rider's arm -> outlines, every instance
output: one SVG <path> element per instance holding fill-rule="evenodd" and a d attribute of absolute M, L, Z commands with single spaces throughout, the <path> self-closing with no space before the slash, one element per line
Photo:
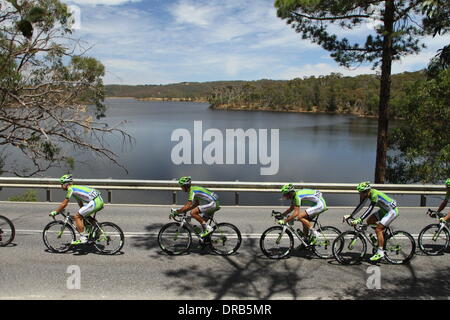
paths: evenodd
<path fill-rule="evenodd" d="M 83 202 L 81 200 L 77 200 L 78 204 L 80 208 L 83 207 Z"/>
<path fill-rule="evenodd" d="M 445 199 L 441 204 L 438 209 L 437 211 L 440 212 L 446 207 L 448 203 L 448 199 Z"/>
<path fill-rule="evenodd" d="M 355 209 L 350 216 L 350 219 L 352 219 L 364 206 L 367 201 L 367 197 L 366 199 L 363 199 L 360 203 Z"/>
<path fill-rule="evenodd" d="M 376 203 L 371 202 L 371 203 L 367 209 L 363 214 L 361 217 L 361 220 L 365 220 L 371 213 L 374 208 Z"/>
<path fill-rule="evenodd" d="M 288 223 L 294 219 L 299 215 L 300 211 L 300 207 L 298 206 L 294 206 L 294 214 L 293 214 L 286 219 L 285 222 Z"/>
<path fill-rule="evenodd" d="M 295 209 L 295 205 L 291 205 L 286 211 L 281 214 L 284 216 L 285 216 L 290 213 Z"/>
<path fill-rule="evenodd" d="M 199 205 L 198 201 L 192 202 L 193 201 L 188 201 L 182 208 L 177 210 L 178 213 L 184 213 L 189 211 L 193 209 Z"/>
<path fill-rule="evenodd" d="M 56 211 L 57 212 L 59 213 L 66 208 L 70 201 L 71 200 L 66 198 L 60 205 Z"/>

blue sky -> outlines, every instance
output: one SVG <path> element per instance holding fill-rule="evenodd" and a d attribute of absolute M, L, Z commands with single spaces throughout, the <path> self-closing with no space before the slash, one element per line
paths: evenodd
<path fill-rule="evenodd" d="M 87 54 L 100 60 L 106 67 L 107 73 L 103 81 L 107 84 L 163 84 L 181 82 L 196 82 L 226 80 L 291 79 L 298 77 L 326 75 L 332 72 L 338 72 L 348 75 L 375 73 L 368 64 L 346 70 L 331 59 L 328 52 L 307 40 L 302 40 L 300 36 L 282 20 L 277 17 L 273 4 L 274 0 L 63 0 L 68 4 L 77 6 L 80 13 L 80 28 L 75 31 L 74 37 L 82 39 L 85 47 L 90 48 Z M 423 39 L 428 47 L 418 55 L 409 56 L 393 64 L 393 72 L 414 71 L 424 68 L 436 51 L 450 41 L 450 36 Z M 344 35 L 352 39 L 364 39 L 371 26 L 367 25 L 351 31 L 335 30 L 338 35 Z"/>

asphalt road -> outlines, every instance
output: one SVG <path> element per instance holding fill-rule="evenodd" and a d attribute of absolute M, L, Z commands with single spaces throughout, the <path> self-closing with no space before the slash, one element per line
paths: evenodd
<path fill-rule="evenodd" d="M 367 280 L 374 272 L 366 261 L 356 266 L 341 266 L 336 261 L 319 259 L 302 250 L 295 250 L 290 258 L 277 261 L 266 259 L 259 249 L 259 234 L 275 222 L 270 216 L 271 208 L 251 207 L 225 207 L 215 216 L 219 222 L 230 222 L 239 227 L 244 237 L 243 245 L 237 254 L 229 257 L 220 257 L 195 246 L 190 254 L 174 257 L 166 255 L 160 250 L 155 237 L 161 226 L 168 222 L 169 206 L 107 205 L 98 216 L 98 220 L 116 222 L 126 233 L 125 246 L 120 254 L 113 256 L 103 256 L 92 250 L 77 250 L 62 254 L 49 253 L 43 244 L 41 231 L 50 220 L 47 213 L 56 208 L 57 204 L 39 203 L 30 204 L 1 202 L 0 214 L 9 217 L 15 224 L 17 234 L 13 244 L 0 250 L 0 299 L 213 299 L 440 299 L 448 299 L 450 295 L 449 271 L 450 253 L 435 257 L 424 256 L 419 250 L 410 265 L 400 266 L 380 262 L 381 289 L 368 289 Z M 422 228 L 433 221 L 424 214 L 424 208 L 400 208 L 400 216 L 394 223 L 395 228 L 406 230 L 416 236 Z M 351 208 L 332 208 L 321 216 L 322 224 L 338 227 L 342 231 L 350 228 L 341 224 L 342 215 L 350 213 Z M 80 271 L 80 289 L 68 289 L 67 283 L 71 284 L 71 266 L 78 266 Z M 76 206 L 70 205 L 69 211 L 75 212 Z"/>

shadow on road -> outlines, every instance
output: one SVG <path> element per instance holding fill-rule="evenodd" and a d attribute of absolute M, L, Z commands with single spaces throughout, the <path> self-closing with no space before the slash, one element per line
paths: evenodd
<path fill-rule="evenodd" d="M 450 271 L 450 267 L 447 267 L 431 271 L 426 277 L 417 278 L 415 275 L 407 279 L 398 280 L 394 283 L 382 283 L 390 281 L 382 278 L 381 289 L 374 289 L 370 290 L 365 287 L 353 288 L 345 288 L 342 292 L 334 294 L 333 299 L 348 299 L 348 297 L 352 297 L 354 299 L 408 299 L 447 299 L 450 295 L 450 283 L 448 280 L 448 275 Z M 392 286 L 396 287 L 391 289 Z"/>
<path fill-rule="evenodd" d="M 256 239 L 246 239 L 244 244 L 246 247 L 246 253 L 240 255 L 238 260 L 232 256 L 214 256 L 214 259 L 221 259 L 221 264 L 224 267 L 194 265 L 181 267 L 176 270 L 167 271 L 166 275 L 174 279 L 172 282 L 168 283 L 168 288 L 177 288 L 180 295 L 185 295 L 190 293 L 198 294 L 199 290 L 206 291 L 217 300 L 227 297 L 233 297 L 251 299 L 268 299 L 277 294 L 296 299 L 299 294 L 296 288 L 298 284 L 302 279 L 298 271 L 302 263 L 302 260 L 295 261 L 291 259 L 276 260 L 264 259 L 258 249 L 259 247 Z"/>

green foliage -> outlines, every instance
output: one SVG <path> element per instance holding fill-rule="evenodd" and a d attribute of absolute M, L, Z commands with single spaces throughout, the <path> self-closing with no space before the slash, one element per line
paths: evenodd
<path fill-rule="evenodd" d="M 326 50 L 331 52 L 331 56 L 340 64 L 347 67 L 364 62 L 369 62 L 377 66 L 380 62 L 385 50 L 384 43 L 386 37 L 390 38 L 392 49 L 392 55 L 390 59 L 396 60 L 405 55 L 419 52 L 421 48 L 419 37 L 425 34 L 424 30 L 413 18 L 422 11 L 419 1 L 413 0 L 411 5 L 408 1 L 398 0 L 387 1 L 392 3 L 392 18 L 396 24 L 393 30 L 387 30 L 383 24 L 375 26 L 371 33 L 367 35 L 365 41 L 352 41 L 345 37 L 339 39 L 337 35 L 330 33 L 327 28 L 333 24 L 344 29 L 352 29 L 360 26 L 375 19 L 380 20 L 374 8 L 381 7 L 383 15 L 389 10 L 385 6 L 386 1 L 360 0 L 276 0 L 275 5 L 278 17 L 286 20 L 302 37 L 320 45 Z M 384 20 L 389 19 L 385 15 Z"/>
<path fill-rule="evenodd" d="M 16 196 L 9 197 L 8 200 L 8 201 L 27 202 L 38 202 L 37 193 L 35 190 L 28 190 L 25 194 Z"/>
<path fill-rule="evenodd" d="M 354 77 L 344 77 L 339 74 L 333 73 L 327 76 L 300 78 L 287 81 L 262 80 L 242 83 L 238 82 L 232 86 L 214 88 L 208 96 L 208 102 L 215 108 L 245 109 L 252 110 L 295 111 L 305 111 L 349 113 L 367 116 L 377 116 L 378 108 L 379 81 L 377 75 L 362 75 Z M 392 76 L 392 94 L 393 100 L 392 104 L 391 117 L 399 117 L 396 111 L 402 104 L 407 94 L 406 90 L 408 86 L 418 80 L 425 79 L 425 73 L 420 72 L 407 72 Z"/>
<path fill-rule="evenodd" d="M 409 88 L 408 93 L 405 97 L 405 102 L 398 111 L 404 120 L 390 135 L 390 145 L 392 149 L 392 154 L 389 158 L 388 180 L 397 183 L 417 182 L 428 183 L 436 183 L 450 176 L 450 133 L 449 129 L 450 109 L 450 68 L 443 71 L 434 79 L 420 81 Z"/>

